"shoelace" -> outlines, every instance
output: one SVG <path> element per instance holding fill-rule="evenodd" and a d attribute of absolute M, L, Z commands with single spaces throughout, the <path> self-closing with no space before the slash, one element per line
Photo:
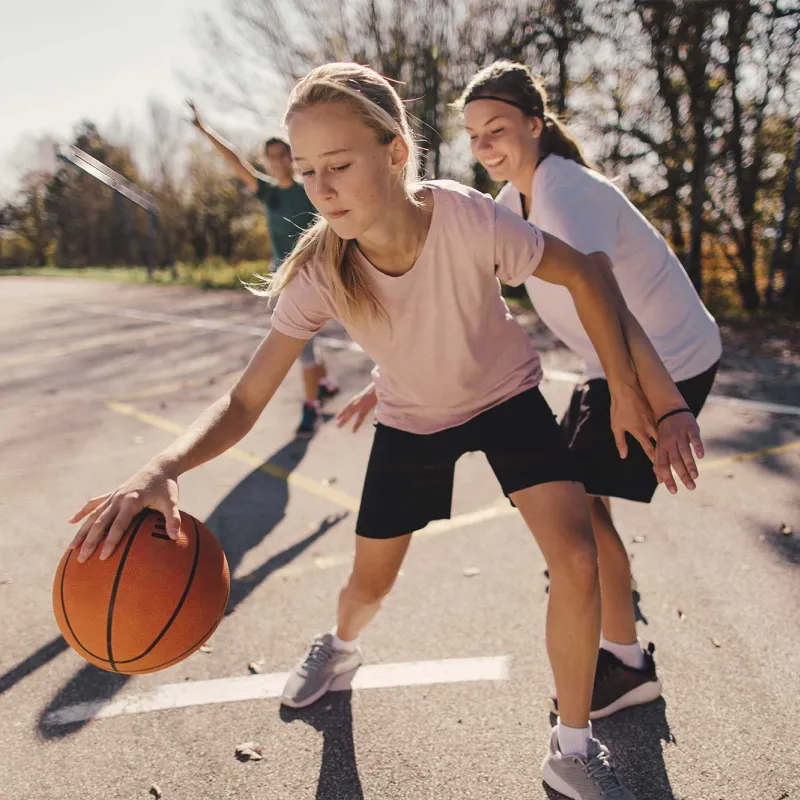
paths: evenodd
<path fill-rule="evenodd" d="M 315 671 L 326 664 L 335 653 L 334 648 L 319 638 L 313 643 L 308 655 L 303 665 L 304 669 L 310 672 Z"/>
<path fill-rule="evenodd" d="M 609 798 L 620 797 L 623 795 L 624 789 L 613 772 L 606 753 L 601 750 L 598 754 L 587 763 L 586 767 L 588 776 L 592 779 L 598 782 L 604 796 Z"/>

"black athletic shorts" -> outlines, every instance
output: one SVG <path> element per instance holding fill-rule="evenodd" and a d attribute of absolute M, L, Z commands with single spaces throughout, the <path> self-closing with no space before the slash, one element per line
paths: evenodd
<path fill-rule="evenodd" d="M 579 481 L 578 470 L 554 416 L 538 388 L 526 391 L 480 414 L 462 425 L 425 435 L 411 433 L 377 423 L 363 490 L 356 533 L 367 538 L 392 538 L 419 530 L 431 520 L 450 518 L 455 464 L 464 453 L 475 451 L 484 452 L 506 496 L 537 484 L 558 481 Z"/>
<path fill-rule="evenodd" d="M 651 501 L 658 484 L 651 462 L 639 443 L 627 434 L 628 454 L 626 460 L 620 457 L 610 423 L 610 411 L 611 399 L 607 381 L 601 378 L 588 381 L 574 390 L 569 407 L 561 422 L 570 449 L 578 462 L 587 494 L 620 498 L 647 503 Z M 696 417 L 700 412 L 712 388 L 719 361 L 705 372 L 676 384 L 688 406 Z"/>

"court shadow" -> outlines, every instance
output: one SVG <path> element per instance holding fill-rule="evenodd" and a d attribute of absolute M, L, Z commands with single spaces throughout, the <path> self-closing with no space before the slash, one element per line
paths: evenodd
<path fill-rule="evenodd" d="M 231 574 L 235 574 L 247 552 L 260 544 L 284 518 L 290 495 L 288 482 L 257 469 L 244 478 L 217 506 L 205 521 L 225 550 Z M 51 714 L 66 707 L 84 703 L 97 703 L 113 698 L 129 680 L 130 676 L 107 672 L 86 664 L 57 693 L 38 718 L 38 732 L 44 739 L 56 739 L 68 736 L 86 726 L 88 719 L 66 724 L 50 722 Z M 303 538 L 276 554 L 250 573 L 233 579 L 226 616 L 230 616 L 272 573 L 293 561 L 329 530 L 347 516 L 347 511 L 330 515 Z M 291 440 L 264 463 L 291 473 L 306 455 L 309 440 Z M 23 665 L 37 661 L 35 654 L 6 675 L 28 673 L 38 667 Z M 43 663 L 55 656 L 48 653 L 58 648 L 60 639 L 43 648 L 44 654 L 38 659 Z M 64 642 L 60 650 L 67 649 Z"/>
<path fill-rule="evenodd" d="M 66 650 L 68 646 L 63 637 L 58 636 L 40 648 L 34 653 L 1 676 L 0 677 L 0 695 L 4 694 L 29 675 L 52 660 Z"/>
<path fill-rule="evenodd" d="M 281 706 L 280 715 L 282 721 L 289 723 L 299 720 L 312 727 L 323 735 L 322 754 L 316 796 L 316 800 L 363 800 L 364 796 L 357 767 L 353 730 L 351 699 L 352 690 L 343 688 L 329 693 L 309 708 L 296 710 Z M 337 686 L 343 685 L 337 681 Z"/>

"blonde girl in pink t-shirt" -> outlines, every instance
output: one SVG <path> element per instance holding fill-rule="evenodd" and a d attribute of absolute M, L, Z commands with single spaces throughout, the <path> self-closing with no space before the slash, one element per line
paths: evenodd
<path fill-rule="evenodd" d="M 100 558 L 108 558 L 134 516 L 147 506 L 163 512 L 171 537 L 178 535 L 178 476 L 232 448 L 252 428 L 306 342 L 328 319 L 337 318 L 377 363 L 378 423 L 362 496 L 352 571 L 340 593 L 336 628 L 318 638 L 292 672 L 281 701 L 290 707 L 308 706 L 327 692 L 336 677 L 360 665 L 359 637 L 395 581 L 413 533 L 432 519 L 449 517 L 454 463 L 465 451 L 484 450 L 503 488 L 534 533 L 551 573 L 546 643 L 560 702 L 560 717 L 542 770 L 547 783 L 574 798 L 633 798 L 612 773 L 607 750 L 591 737 L 589 711 L 600 629 L 600 602 L 596 551 L 585 493 L 554 418 L 537 387 L 541 371 L 537 352 L 511 317 L 499 293 L 498 278 L 518 285 L 532 274 L 568 288 L 607 373 L 614 403 L 613 426 L 621 449 L 628 431 L 651 453 L 676 447 L 702 452 L 698 429 L 690 429 L 681 441 L 656 440 L 652 407 L 683 401 L 610 278 L 585 257 L 474 190 L 450 182 L 417 183 L 415 150 L 404 107 L 390 84 L 371 69 L 353 64 L 330 64 L 316 69 L 295 85 L 285 119 L 294 156 L 320 220 L 306 232 L 263 292 L 279 297 L 270 330 L 235 386 L 204 412 L 187 431 L 115 491 L 89 500 L 71 521 L 85 520 L 72 543 L 83 562 L 102 544 Z M 559 748 L 558 739 L 578 747 Z"/>

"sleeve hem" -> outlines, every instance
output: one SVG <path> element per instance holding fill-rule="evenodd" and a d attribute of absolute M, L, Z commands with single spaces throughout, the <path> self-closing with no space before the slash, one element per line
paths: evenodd
<path fill-rule="evenodd" d="M 278 332 L 287 336 L 307 341 L 314 337 L 319 331 L 311 331 L 300 329 L 287 325 L 279 320 L 277 320 L 273 317 L 271 321 L 271 327 Z"/>
<path fill-rule="evenodd" d="M 531 226 L 536 232 L 537 239 L 534 252 L 530 260 L 522 270 L 510 280 L 504 282 L 507 286 L 516 287 L 522 285 L 535 271 L 542 259 L 544 252 L 544 237 L 541 230 L 536 226 L 531 224 Z"/>

